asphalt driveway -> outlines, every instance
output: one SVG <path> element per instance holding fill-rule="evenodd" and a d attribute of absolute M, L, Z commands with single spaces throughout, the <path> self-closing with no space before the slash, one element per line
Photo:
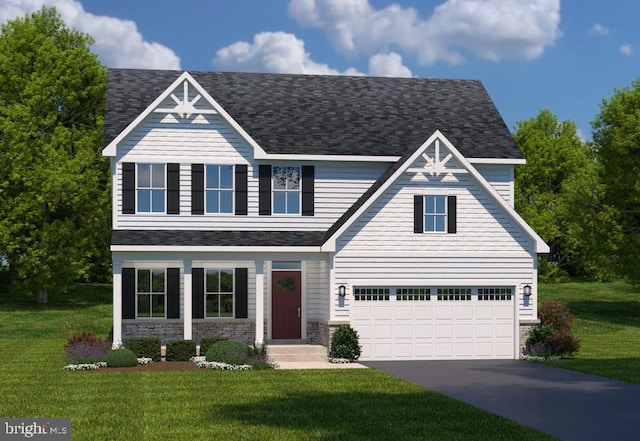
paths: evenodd
<path fill-rule="evenodd" d="M 432 390 L 553 435 L 563 440 L 587 441 L 592 440 L 640 440 L 640 385 L 622 382 L 519 360 L 483 360 L 479 361 L 411 361 L 361 362 L 366 366 L 380 370 Z"/>

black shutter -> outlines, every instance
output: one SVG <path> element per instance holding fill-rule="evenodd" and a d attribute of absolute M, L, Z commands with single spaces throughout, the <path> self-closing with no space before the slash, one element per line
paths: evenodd
<path fill-rule="evenodd" d="M 136 311 L 136 272 L 135 268 L 122 268 L 122 319 L 135 319 Z"/>
<path fill-rule="evenodd" d="M 204 318 L 204 303 L 205 283 L 204 268 L 192 268 L 192 317 L 195 319 L 200 319 Z"/>
<path fill-rule="evenodd" d="M 314 204 L 315 206 L 314 197 L 314 166 L 302 166 L 302 216 L 314 216 Z"/>
<path fill-rule="evenodd" d="M 457 212 L 456 214 L 457 207 L 457 203 L 456 196 L 447 196 L 447 232 L 454 235 L 457 231 Z"/>
<path fill-rule="evenodd" d="M 235 215 L 248 215 L 248 198 L 247 165 L 235 165 Z"/>
<path fill-rule="evenodd" d="M 424 197 L 421 195 L 414 195 L 414 233 L 424 233 Z"/>
<path fill-rule="evenodd" d="M 167 163 L 167 214 L 180 214 L 180 171 L 179 173 L 180 164 L 172 163 Z"/>
<path fill-rule="evenodd" d="M 122 166 L 122 210 L 123 214 L 135 214 L 135 190 L 136 186 L 135 177 L 135 163 L 123 163 Z"/>
<path fill-rule="evenodd" d="M 192 208 L 191 215 L 204 215 L 204 164 L 192 164 L 191 169 L 191 200 Z"/>
<path fill-rule="evenodd" d="M 235 318 L 248 318 L 248 268 L 235 268 Z"/>
<path fill-rule="evenodd" d="M 167 319 L 180 319 L 180 268 L 168 268 L 167 271 L 166 283 L 167 283 L 166 289 L 167 297 Z"/>
<path fill-rule="evenodd" d="M 259 165 L 259 215 L 271 215 L 271 165 Z"/>

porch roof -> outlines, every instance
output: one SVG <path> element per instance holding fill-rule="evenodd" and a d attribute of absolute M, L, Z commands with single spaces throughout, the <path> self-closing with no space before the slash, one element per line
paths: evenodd
<path fill-rule="evenodd" d="M 188 246 L 215 247 L 219 246 L 236 247 L 318 247 L 323 244 L 326 231 L 214 231 L 192 230 L 113 230 L 111 245 L 157 246 Z"/>

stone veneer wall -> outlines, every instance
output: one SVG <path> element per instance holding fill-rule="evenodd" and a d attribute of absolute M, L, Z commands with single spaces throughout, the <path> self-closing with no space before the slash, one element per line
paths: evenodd
<path fill-rule="evenodd" d="M 332 322 L 320 320 L 316 320 L 307 322 L 307 342 L 310 344 L 326 346 L 327 350 L 327 354 L 330 355 L 331 339 L 332 334 L 338 326 L 342 324 L 348 324 L 348 322 Z"/>
<path fill-rule="evenodd" d="M 533 328 L 534 328 L 540 324 L 540 320 L 536 319 L 537 320 L 520 320 L 519 325 L 519 349 L 520 353 L 518 355 L 524 354 L 524 352 L 526 341 L 529 335 Z"/>
<path fill-rule="evenodd" d="M 122 338 L 125 343 L 130 337 L 160 337 L 162 345 L 165 345 L 168 340 L 180 340 L 184 338 L 183 325 L 182 320 L 123 320 L 122 325 Z"/>
<path fill-rule="evenodd" d="M 214 320 L 193 320 L 192 329 L 193 339 L 199 343 L 201 337 L 208 336 L 216 336 L 225 337 L 231 340 L 241 341 L 249 344 L 253 344 L 255 339 L 255 320 L 247 319 L 221 320 L 216 319 Z"/>

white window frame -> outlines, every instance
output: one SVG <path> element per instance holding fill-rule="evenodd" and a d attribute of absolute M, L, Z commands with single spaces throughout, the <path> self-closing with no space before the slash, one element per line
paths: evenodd
<path fill-rule="evenodd" d="M 205 171 L 204 182 L 204 201 L 205 209 L 204 213 L 207 215 L 224 215 L 233 214 L 235 211 L 235 169 L 234 165 L 226 164 L 204 164 Z M 220 171 L 222 167 L 231 167 L 231 188 L 221 188 L 221 175 Z M 218 167 L 218 187 L 207 187 L 208 181 L 209 167 Z M 221 205 L 221 198 L 222 192 L 227 192 L 231 194 L 231 211 L 220 211 Z M 208 196 L 209 192 L 218 192 L 218 203 L 219 211 L 209 211 Z"/>
<path fill-rule="evenodd" d="M 302 215 L 302 166 L 296 165 L 272 165 L 271 173 L 272 185 L 272 215 L 297 216 Z M 288 189 L 289 182 L 287 179 L 284 189 L 277 189 L 275 184 L 276 178 L 276 174 L 275 172 L 276 168 L 297 169 L 298 175 L 298 189 Z M 276 194 L 285 194 L 285 212 L 276 212 L 275 208 L 276 206 Z M 290 194 L 297 194 L 297 204 L 298 210 L 295 212 L 290 212 L 288 198 Z"/>
<path fill-rule="evenodd" d="M 136 318 L 141 319 L 166 319 L 167 313 L 167 272 L 166 268 L 136 268 Z M 164 280 L 163 283 L 163 292 L 153 291 L 153 275 L 154 271 L 162 271 Z M 153 316 L 153 297 L 163 295 L 163 316 Z M 141 295 L 149 295 L 149 316 L 140 316 L 139 307 L 140 302 L 139 300 Z M 140 271 L 149 271 L 149 282 L 150 284 L 148 292 L 144 291 L 140 291 L 139 280 L 139 275 Z"/>
<path fill-rule="evenodd" d="M 236 295 L 235 290 L 236 276 L 233 268 L 205 268 L 204 273 L 204 315 L 205 319 L 231 319 L 235 318 L 235 297 Z M 232 276 L 231 291 L 221 291 L 221 276 L 218 277 L 218 292 L 208 291 L 207 279 L 208 273 L 218 272 L 219 276 L 223 272 L 230 272 Z M 231 303 L 232 307 L 230 316 L 224 316 L 220 315 L 221 307 L 222 304 L 221 299 L 223 295 L 231 295 Z M 217 296 L 218 300 L 218 316 L 209 316 L 208 314 L 207 301 L 209 296 Z"/>
<path fill-rule="evenodd" d="M 136 213 L 155 214 L 166 214 L 167 206 L 167 182 L 166 163 L 153 163 L 146 162 L 142 163 L 136 163 L 136 177 L 135 175 L 136 183 Z M 154 170 L 154 166 L 162 166 L 162 180 L 163 184 L 161 187 L 153 185 Z M 139 168 L 143 166 L 149 166 L 149 186 L 144 186 L 140 185 L 141 173 Z M 149 210 L 147 211 L 140 210 L 140 200 L 141 202 L 140 193 L 143 191 L 149 191 Z M 159 192 L 162 191 L 162 210 L 154 211 L 153 196 L 154 192 Z"/>
<path fill-rule="evenodd" d="M 434 233 L 436 234 L 447 233 L 448 208 L 447 197 L 446 195 L 436 195 L 431 194 L 427 195 L 423 195 L 423 233 Z M 442 212 L 437 210 L 437 200 L 440 198 L 444 200 L 444 208 Z M 428 212 L 428 198 L 432 198 L 434 201 L 434 212 Z M 427 219 L 433 219 L 434 230 L 427 229 L 428 225 Z M 440 217 L 443 221 L 443 229 L 437 229 L 437 221 Z"/>

